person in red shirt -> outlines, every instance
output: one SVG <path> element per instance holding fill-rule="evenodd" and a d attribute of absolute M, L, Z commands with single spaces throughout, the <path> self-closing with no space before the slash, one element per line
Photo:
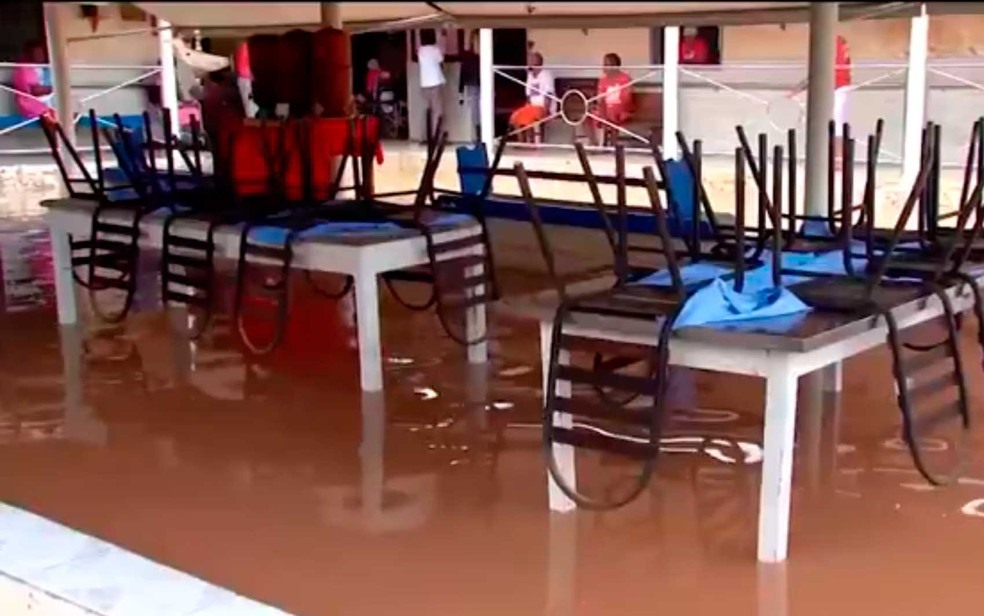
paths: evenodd
<path fill-rule="evenodd" d="M 691 27 L 683 28 L 683 35 L 679 47 L 679 62 L 682 64 L 692 64 L 696 65 L 707 64 L 710 62 L 710 49 L 706 41 L 700 37 L 697 28 Z"/>
<path fill-rule="evenodd" d="M 249 55 L 249 48 L 248 41 L 242 41 L 237 47 L 235 52 L 234 63 L 236 79 L 236 83 L 241 96 L 242 104 L 246 117 L 254 117 L 258 111 L 258 107 L 254 101 L 252 92 L 253 80 Z"/>
<path fill-rule="evenodd" d="M 633 95 L 631 87 L 631 77 L 621 69 L 621 57 L 615 53 L 609 53 L 604 56 L 603 63 L 604 67 L 603 73 L 598 82 L 597 90 L 598 94 L 597 105 L 595 113 L 609 123 L 619 126 L 624 125 L 631 116 Z M 604 137 L 606 144 L 611 142 L 616 131 L 610 126 L 601 122 L 596 122 Z"/>

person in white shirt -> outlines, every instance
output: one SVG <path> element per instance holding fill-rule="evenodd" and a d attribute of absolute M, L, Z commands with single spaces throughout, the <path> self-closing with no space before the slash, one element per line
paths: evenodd
<path fill-rule="evenodd" d="M 533 126 L 545 118 L 553 106 L 555 93 L 554 78 L 552 74 L 548 69 L 542 68 L 543 58 L 541 54 L 533 51 L 530 55 L 530 63 L 526 83 L 526 91 L 527 103 L 513 112 L 510 117 L 510 125 L 513 130 L 522 130 Z M 535 130 L 533 131 L 523 131 L 524 136 L 532 133 L 534 141 L 539 142 L 541 131 Z"/>
<path fill-rule="evenodd" d="M 420 36 L 421 44 L 417 53 L 420 76 L 420 85 L 425 103 L 425 113 L 430 112 L 431 116 L 432 126 L 436 126 L 439 118 L 443 116 L 443 92 L 446 81 L 443 70 L 444 54 L 436 43 L 436 36 L 434 30 L 430 29 L 421 30 Z"/>

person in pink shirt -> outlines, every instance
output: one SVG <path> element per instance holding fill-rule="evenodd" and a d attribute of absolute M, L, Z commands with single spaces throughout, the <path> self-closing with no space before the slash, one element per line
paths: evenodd
<path fill-rule="evenodd" d="M 248 41 L 243 41 L 236 49 L 234 60 L 237 84 L 242 101 L 243 108 L 247 117 L 255 117 L 259 107 L 254 102 L 252 93 L 253 75 L 251 70 Z"/>
<path fill-rule="evenodd" d="M 17 65 L 13 72 L 12 81 L 13 88 L 25 94 L 16 94 L 16 103 L 19 114 L 28 119 L 39 117 L 51 109 L 47 103 L 50 98 L 52 89 L 50 84 L 49 71 L 47 67 Z M 44 47 L 39 42 L 30 42 L 25 47 L 25 52 L 21 62 L 28 64 L 43 64 L 47 61 Z"/>

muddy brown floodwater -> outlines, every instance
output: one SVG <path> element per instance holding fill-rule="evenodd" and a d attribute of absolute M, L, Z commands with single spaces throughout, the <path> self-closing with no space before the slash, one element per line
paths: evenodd
<path fill-rule="evenodd" d="M 41 280 L 31 302 L 19 298 L 0 317 L 0 499 L 298 615 L 433 614 L 487 615 L 748 614 L 784 615 L 977 613 L 984 597 L 980 561 L 984 548 L 984 466 L 976 456 L 957 485 L 929 491 L 895 441 L 899 424 L 885 351 L 870 352 L 846 363 L 843 396 L 822 401 L 802 399 L 795 463 L 790 558 L 786 566 L 758 566 L 755 561 L 763 386 L 752 378 L 676 372 L 673 401 L 680 411 L 700 414 L 715 431 L 724 428 L 740 448 L 678 447 L 664 454 L 656 480 L 643 497 L 618 512 L 548 515 L 540 432 L 538 330 L 535 324 L 494 315 L 490 364 L 471 368 L 430 313 L 410 313 L 384 295 L 383 329 L 386 393 L 360 394 L 351 325 L 343 305 L 319 298 L 299 280 L 293 301 L 295 315 L 314 328 L 293 333 L 282 351 L 264 362 L 246 359 L 231 336 L 210 336 L 192 345 L 172 330 L 150 295 L 124 325 L 113 330 L 87 320 L 79 363 L 61 352 L 74 339 L 59 332 L 50 303 L 50 283 Z M 974 326 L 964 336 L 978 419 L 982 390 Z M 586 456 L 598 475 L 633 472 Z M 43 241 L 21 252 L 43 258 Z M 534 285 L 507 271 L 514 288 Z"/>

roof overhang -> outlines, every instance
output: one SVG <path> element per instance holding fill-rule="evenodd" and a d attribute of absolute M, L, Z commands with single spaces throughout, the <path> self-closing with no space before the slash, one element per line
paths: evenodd
<path fill-rule="evenodd" d="M 447 23 L 470 28 L 594 28 L 654 27 L 672 25 L 739 25 L 808 22 L 810 2 L 511 2 L 489 3 L 467 2 L 342 2 L 338 4 L 344 28 L 353 31 L 410 29 Z M 180 30 L 196 29 L 215 34 L 225 33 L 242 35 L 255 32 L 282 31 L 295 28 L 314 29 L 321 27 L 321 4 L 314 2 L 260 3 L 161 2 L 135 4 L 145 11 L 167 21 Z M 914 16 L 919 13 L 920 2 L 845 2 L 840 5 L 841 20 Z M 982 3 L 952 3 L 929 3 L 929 13 L 968 12 L 968 7 Z"/>

